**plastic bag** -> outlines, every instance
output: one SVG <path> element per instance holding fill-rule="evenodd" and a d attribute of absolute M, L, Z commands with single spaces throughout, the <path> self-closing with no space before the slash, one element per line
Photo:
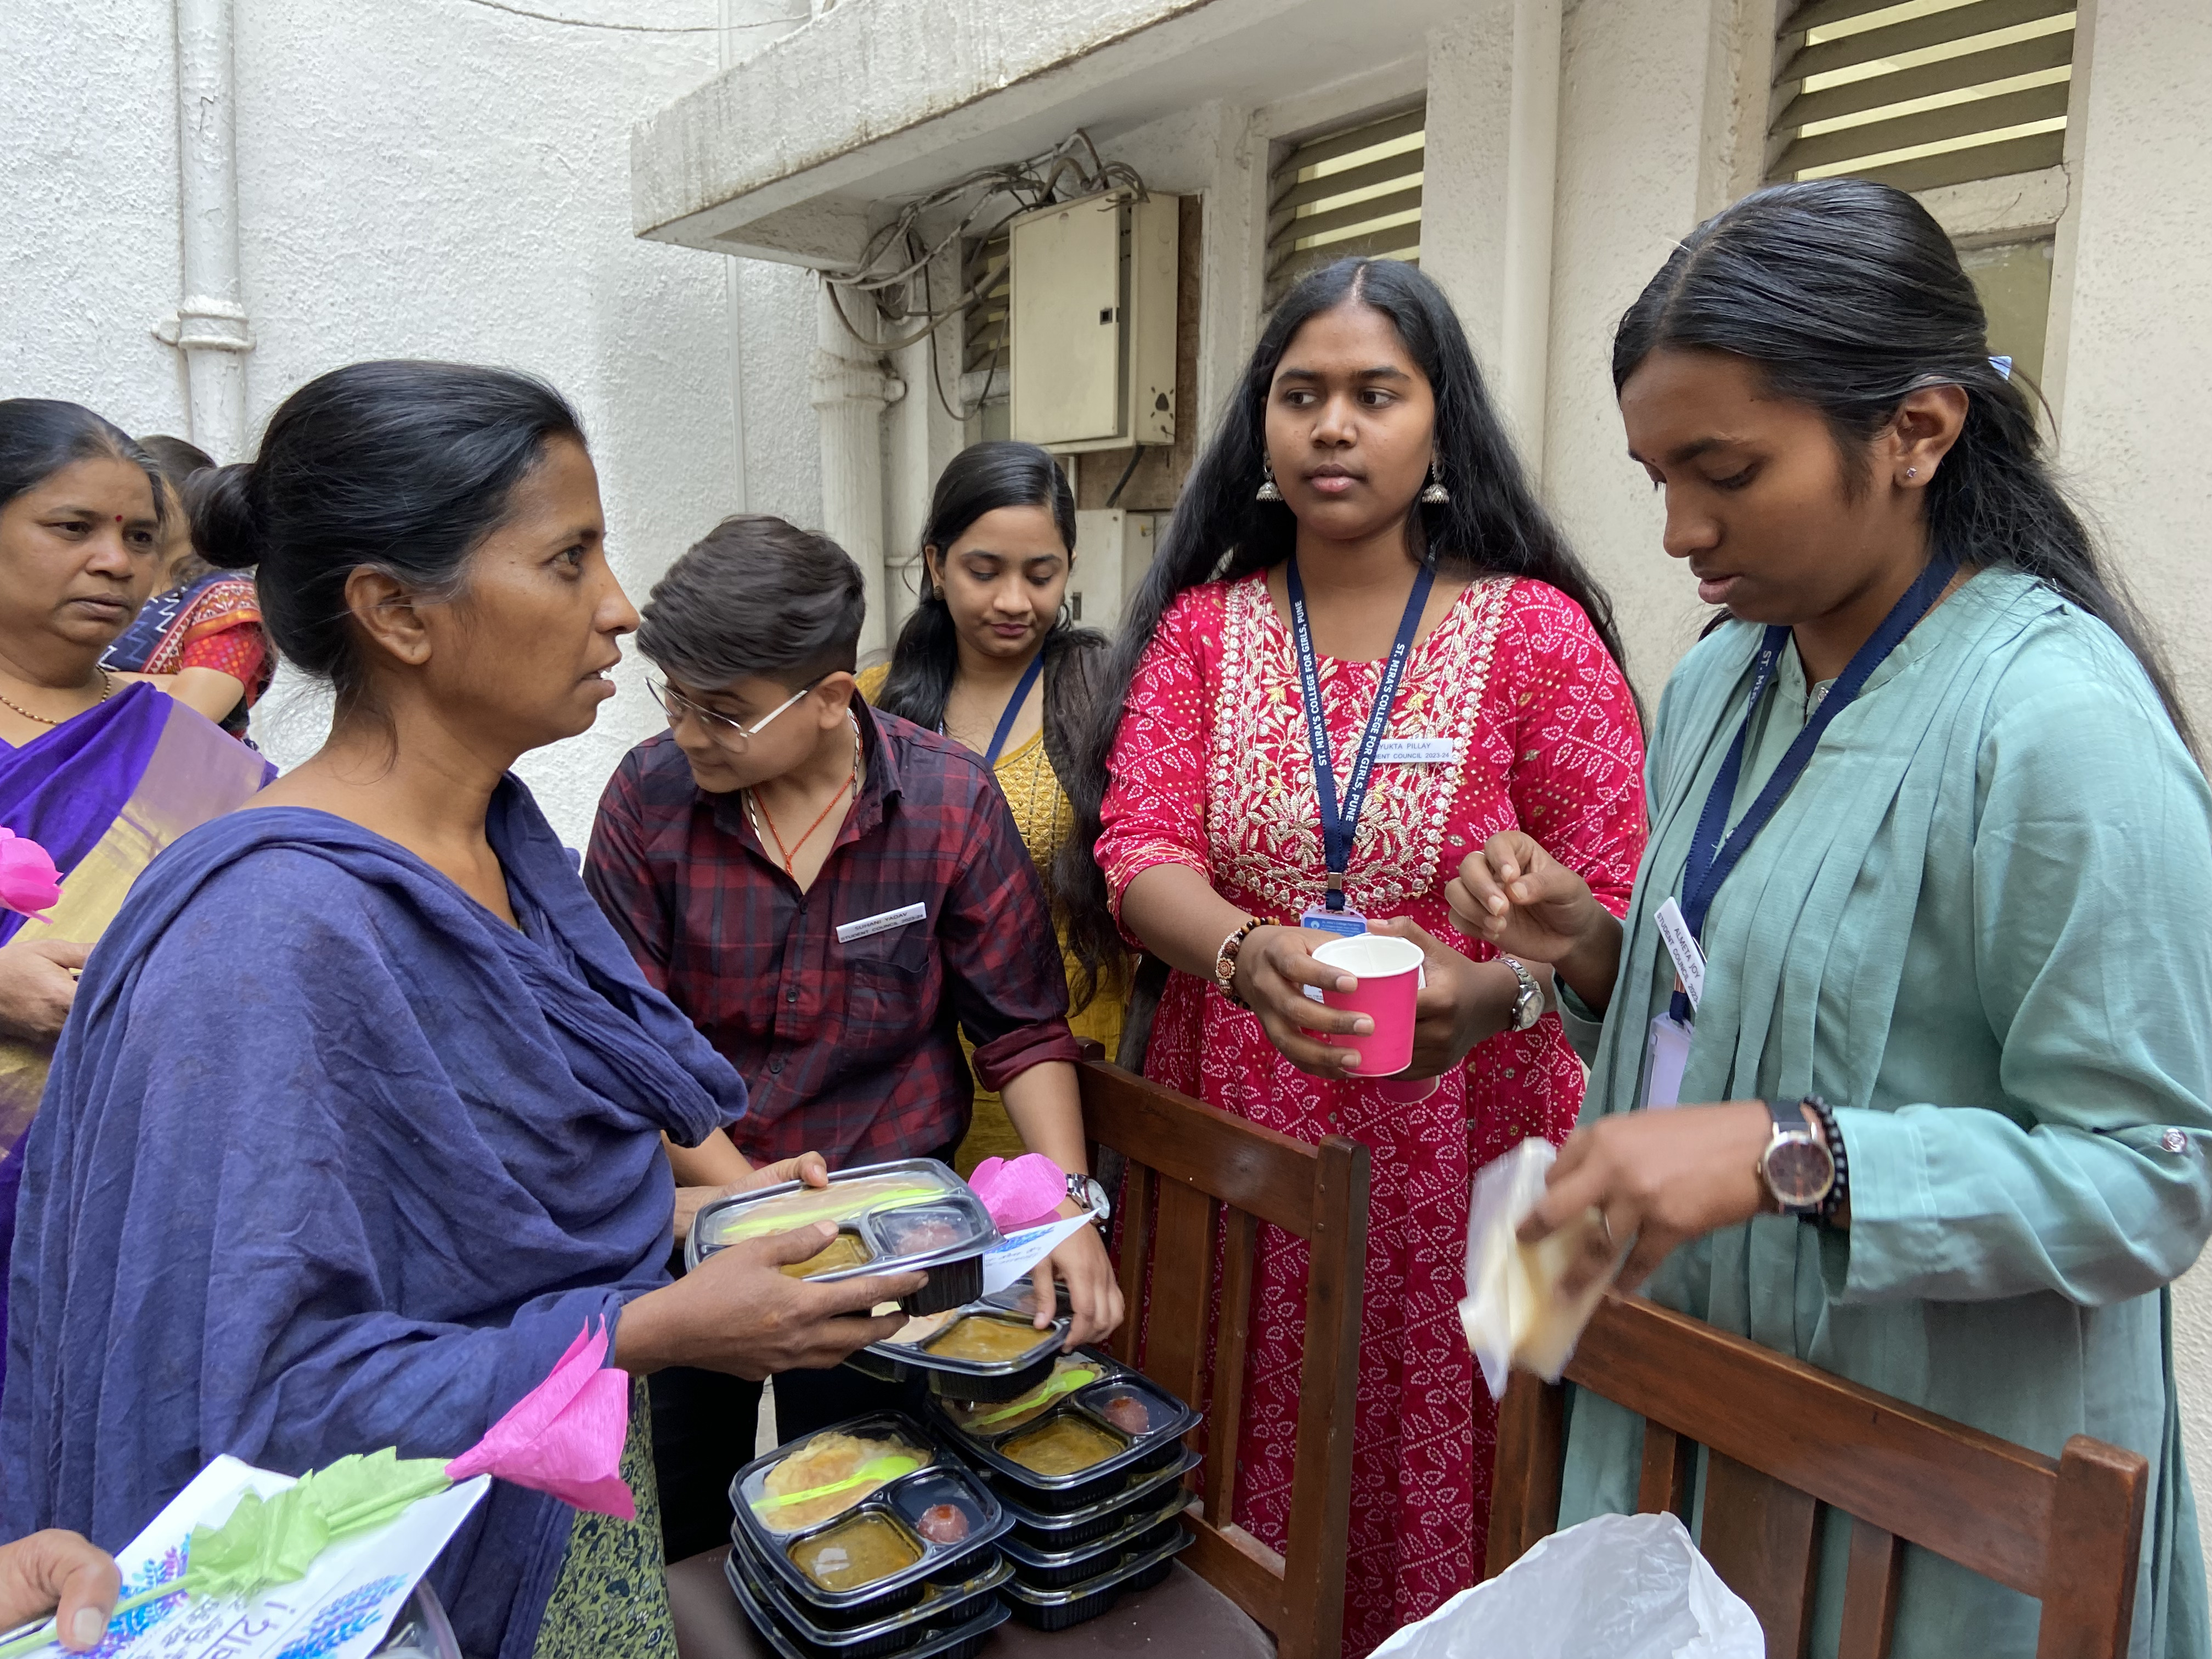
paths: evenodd
<path fill-rule="evenodd" d="M 1609 1274 L 1572 1299 L 1561 1297 L 1557 1288 L 1560 1274 L 1593 1233 L 1602 1233 L 1603 1224 L 1596 1208 L 1532 1246 L 1520 1243 L 1516 1230 L 1541 1199 L 1556 1150 L 1541 1138 L 1530 1137 L 1484 1169 L 1473 1185 L 1466 1265 L 1467 1294 L 1459 1305 L 1463 1331 L 1494 1399 L 1503 1398 L 1510 1369 L 1516 1366 L 1556 1382 L 1609 1281 Z"/>
<path fill-rule="evenodd" d="M 1765 1636 L 1753 1612 L 1719 1579 L 1676 1516 L 1601 1516 L 1545 1538 L 1499 1577 L 1462 1592 L 1430 1617 L 1398 1631 L 1376 1650 L 1371 1659 L 1765 1659 Z"/>

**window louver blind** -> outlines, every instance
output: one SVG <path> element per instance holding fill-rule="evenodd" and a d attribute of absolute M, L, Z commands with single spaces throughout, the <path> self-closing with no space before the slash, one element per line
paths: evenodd
<path fill-rule="evenodd" d="M 1271 173 L 1264 305 L 1271 309 L 1302 275 L 1322 264 L 1344 257 L 1390 257 L 1417 262 L 1419 257 L 1425 104 L 1298 143 Z"/>
<path fill-rule="evenodd" d="M 1886 4 L 1872 0 L 1808 0 L 1787 15 L 1782 27 L 1782 65 L 1775 83 L 1777 117 L 1770 134 L 1771 181 L 1851 174 L 1915 191 L 2052 167 L 2062 161 L 2075 35 L 2074 0 L 1916 0 Z"/>
<path fill-rule="evenodd" d="M 963 293 L 983 284 L 981 299 L 969 315 L 964 331 L 963 375 L 988 375 L 989 397 L 994 400 L 1006 398 L 1009 393 L 1010 282 L 1010 236 L 1005 231 L 974 245 L 963 278 Z"/>

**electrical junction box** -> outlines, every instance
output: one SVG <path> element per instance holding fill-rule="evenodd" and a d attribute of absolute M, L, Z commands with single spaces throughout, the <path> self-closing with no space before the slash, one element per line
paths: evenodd
<path fill-rule="evenodd" d="M 1129 601 L 1150 569 L 1160 533 L 1164 532 L 1168 514 L 1115 509 L 1079 510 L 1074 566 L 1066 596 L 1073 621 L 1110 633 L 1116 632 Z"/>
<path fill-rule="evenodd" d="M 1032 210 L 1009 224 L 1009 435 L 1062 453 L 1170 444 L 1175 440 L 1175 378 L 1179 199 L 1115 191 Z"/>

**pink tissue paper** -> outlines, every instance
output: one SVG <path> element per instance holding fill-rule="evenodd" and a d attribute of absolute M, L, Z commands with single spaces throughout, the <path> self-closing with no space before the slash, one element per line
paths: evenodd
<path fill-rule="evenodd" d="M 634 1521 L 637 1517 L 634 1496 L 619 1473 L 629 1425 L 630 1380 L 627 1372 L 604 1367 L 609 1344 L 606 1331 L 586 1326 L 543 1382 L 516 1402 L 476 1445 L 447 1465 L 447 1474 L 456 1484 L 483 1473 L 554 1496 L 576 1508 Z"/>
<path fill-rule="evenodd" d="M 57 902 L 60 896 L 58 871 L 42 845 L 0 826 L 0 907 L 37 917 Z"/>
<path fill-rule="evenodd" d="M 994 1157 L 982 1161 L 969 1178 L 969 1186 L 1002 1232 L 1010 1232 L 1054 1218 L 1054 1211 L 1067 1196 L 1066 1176 L 1054 1160 L 1041 1153 L 1027 1153 L 1010 1161 Z"/>

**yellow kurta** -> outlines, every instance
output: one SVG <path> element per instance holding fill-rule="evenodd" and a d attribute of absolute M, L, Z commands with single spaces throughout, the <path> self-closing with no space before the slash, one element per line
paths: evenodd
<path fill-rule="evenodd" d="M 1027 850 L 1042 874 L 1073 827 L 1073 807 L 1053 771 L 1041 732 L 1000 757 L 994 771 Z M 963 1176 L 987 1157 L 1014 1158 L 1025 1151 L 997 1092 L 978 1087 L 970 1127 L 957 1152 L 957 1167 Z M 1076 1037 L 1099 1041 L 1109 1059 L 1115 1054 L 1123 1021 L 1127 985 L 1117 978 L 1104 983 L 1088 1006 L 1070 1015 L 1069 1024 Z M 888 665 L 878 665 L 857 676 L 861 694 L 872 704 L 888 676 Z M 1066 965 L 1072 983 L 1077 974 L 1072 957 Z M 972 1045 L 962 1040 L 972 1060 Z"/>

